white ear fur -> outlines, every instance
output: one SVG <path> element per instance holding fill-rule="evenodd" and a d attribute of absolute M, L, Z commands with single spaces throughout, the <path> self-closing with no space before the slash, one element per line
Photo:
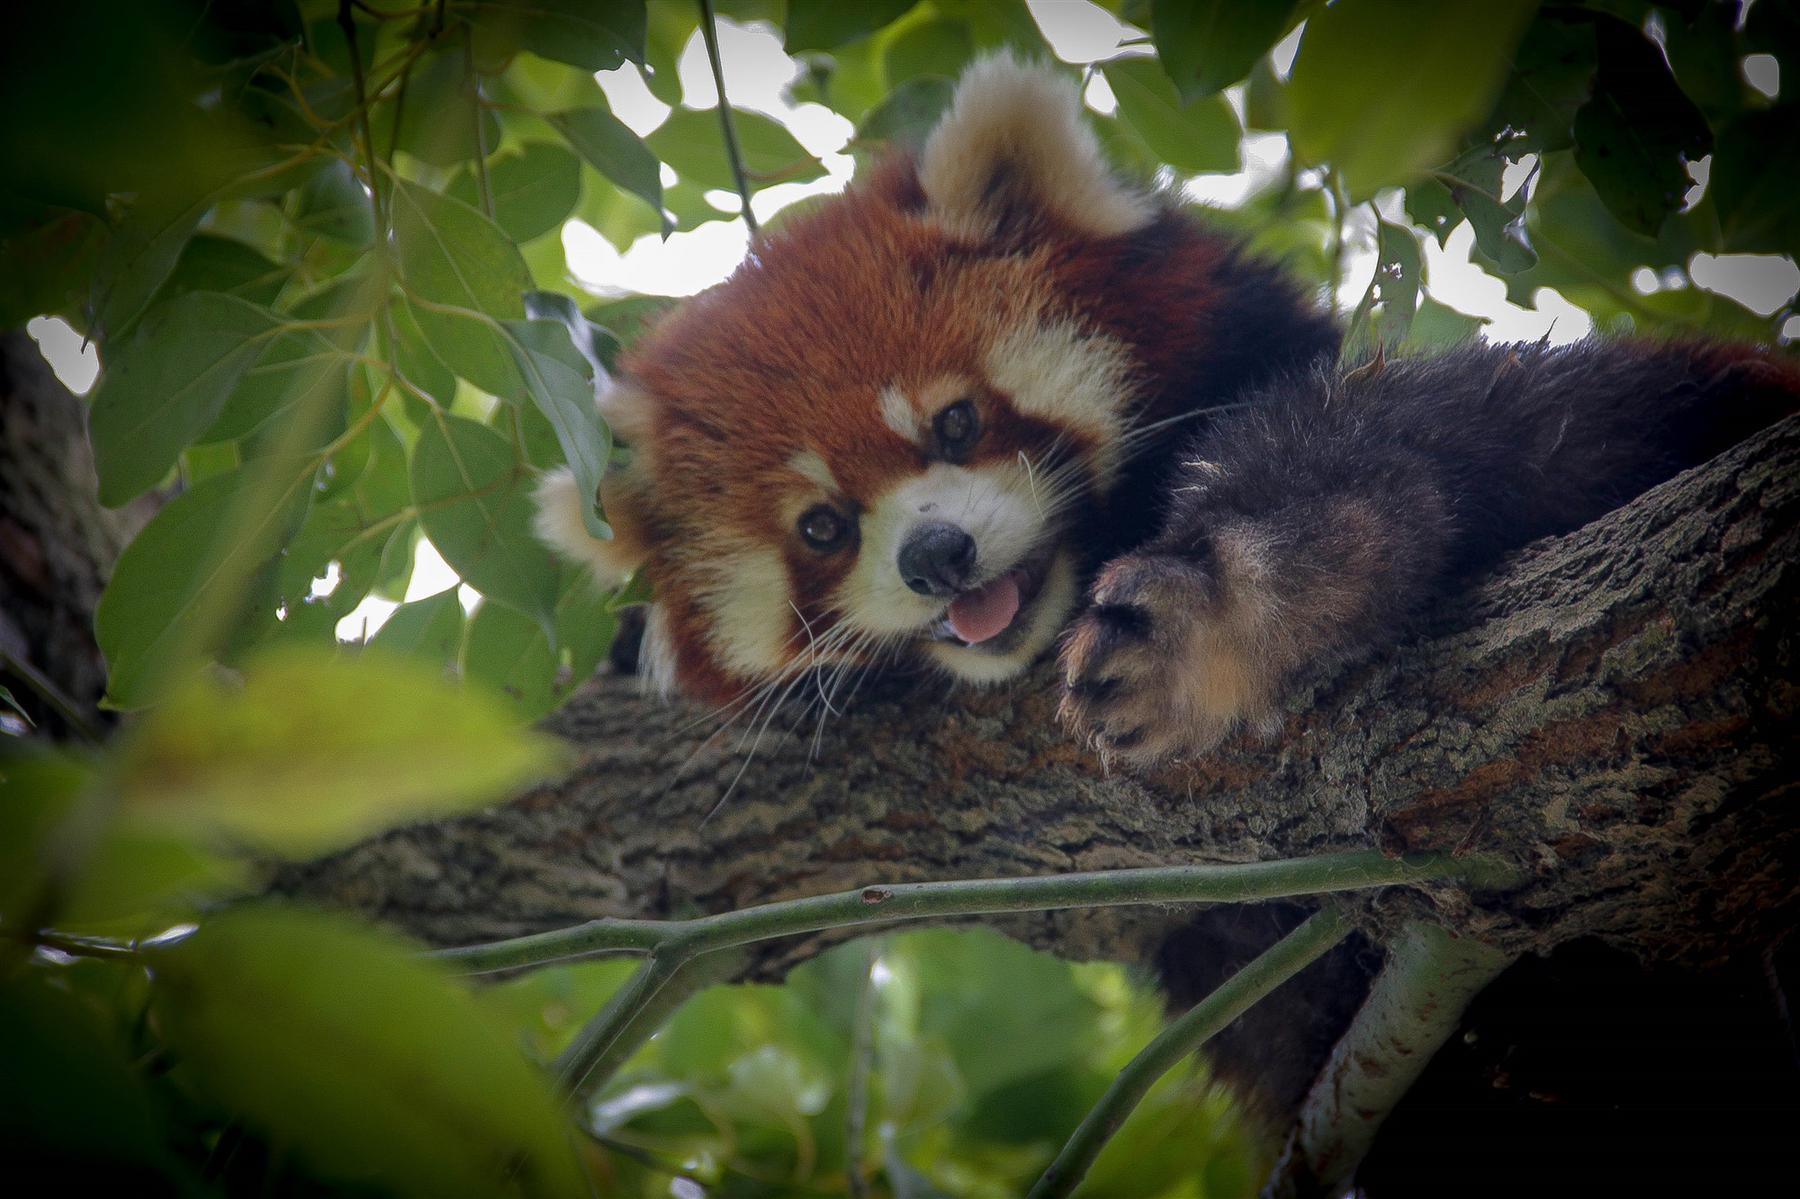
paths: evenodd
<path fill-rule="evenodd" d="M 593 497 L 583 495 L 570 468 L 561 467 L 542 476 L 535 493 L 537 509 L 533 523 L 538 538 L 561 556 L 588 569 L 602 589 L 617 587 L 641 561 L 641 548 L 618 534 L 611 540 L 596 538 L 586 529 L 582 509 L 593 502 Z"/>
<path fill-rule="evenodd" d="M 963 73 L 949 110 L 927 140 L 920 159 L 919 178 L 934 218 L 951 233 L 985 240 L 995 232 L 1000 211 L 996 193 L 1038 205 L 1062 221 L 1095 236 L 1113 236 L 1144 227 L 1157 213 L 1150 198 L 1122 185 L 1111 173 L 1097 140 L 1083 118 L 1077 87 L 1046 66 L 1023 64 L 1004 52 L 978 61 Z"/>

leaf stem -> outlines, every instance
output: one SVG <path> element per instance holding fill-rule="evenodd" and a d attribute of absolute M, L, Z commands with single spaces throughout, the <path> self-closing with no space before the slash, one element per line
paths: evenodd
<path fill-rule="evenodd" d="M 718 43 L 713 0 L 698 0 L 701 13 L 700 24 L 717 93 L 719 114 L 728 160 L 742 204 L 742 216 L 752 238 L 757 236 L 759 228 L 751 208 L 751 190 L 726 92 Z"/>
<path fill-rule="evenodd" d="M 67 724 L 72 732 L 87 743 L 97 745 L 104 741 L 104 735 L 73 698 L 67 695 L 49 678 L 28 661 L 4 648 L 0 648 L 0 669 L 15 676 L 25 684 Z"/>
<path fill-rule="evenodd" d="M 379 254 L 386 244 L 380 181 L 377 167 L 378 157 L 370 120 L 367 84 L 358 42 L 352 0 L 339 0 L 337 22 L 344 34 L 347 42 L 357 103 L 357 119 L 364 153 L 374 226 L 374 245 Z"/>
<path fill-rule="evenodd" d="M 1058 1199 L 1073 1192 L 1107 1143 L 1159 1079 L 1264 996 L 1334 946 L 1352 930 L 1350 924 L 1334 909 L 1319 911 L 1232 976 L 1152 1040 L 1120 1072 L 1028 1194 L 1028 1199 Z"/>

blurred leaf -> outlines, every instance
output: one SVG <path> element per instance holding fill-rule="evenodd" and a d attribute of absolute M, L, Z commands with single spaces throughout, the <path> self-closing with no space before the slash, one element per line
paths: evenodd
<path fill-rule="evenodd" d="M 146 1176 L 173 1180 L 183 1175 L 164 1143 L 167 1132 L 141 1076 L 133 1069 L 118 1036 L 84 1004 L 73 1002 L 67 991 L 53 984 L 54 974 L 41 968 L 17 972 L 0 982 L 0 1061 L 5 1061 L 9 1084 L 0 1088 L 0 1152 L 5 1154 L 8 1175 L 26 1189 L 59 1177 L 126 1193 L 140 1192 Z"/>
<path fill-rule="evenodd" d="M 1483 128 L 1488 131 L 1512 130 L 1515 136 L 1505 146 L 1515 157 L 1525 152 L 1566 149 L 1573 145 L 1572 125 L 1575 113 L 1590 96 L 1597 62 L 1593 24 L 1576 9 L 1542 11 L 1527 29 L 1513 57 L 1513 69 Z"/>
<path fill-rule="evenodd" d="M 1339 172 L 1353 201 L 1367 200 L 1380 187 L 1404 182 L 1446 154 L 1460 135 L 1489 110 L 1500 89 L 1513 53 L 1536 7 L 1536 0 L 1494 0 L 1478 5 L 1445 5 L 1432 0 L 1390 0 L 1341 3 L 1313 11 L 1308 20 L 1285 92 L 1295 154 L 1305 163 L 1330 163 Z"/>
<path fill-rule="evenodd" d="M 527 142 L 520 151 L 503 153 L 489 163 L 489 183 L 496 225 L 513 241 L 522 243 L 559 228 L 577 205 L 580 187 L 580 163 L 566 148 L 547 142 Z M 470 167 L 458 172 L 445 194 L 479 210 L 483 207 L 478 177 Z"/>
<path fill-rule="evenodd" d="M 954 84 L 946 78 L 917 77 L 901 84 L 866 115 L 857 128 L 857 139 L 861 141 L 888 141 L 920 147 L 950 105 L 954 92 Z"/>
<path fill-rule="evenodd" d="M 470 623 L 462 660 L 463 676 L 478 681 L 510 705 L 520 721 L 532 720 L 549 712 L 560 698 L 556 689 L 556 657 L 543 627 L 516 610 L 497 603 L 485 603 L 478 607 Z"/>
<path fill-rule="evenodd" d="M 1654 237 L 1668 215 L 1679 209 L 1691 181 L 1685 165 L 1712 150 L 1713 136 L 1702 114 L 1680 90 L 1660 49 L 1643 32 L 1617 19 L 1600 18 L 1597 25 L 1598 67 L 1592 96 L 1574 116 L 1575 159 L 1611 212 L 1629 228 Z"/>
<path fill-rule="evenodd" d="M 0 230 L 0 276 L 9 282 L 0 292 L 0 328 L 20 327 L 33 317 L 47 313 L 79 317 L 77 311 L 87 292 L 107 235 L 104 223 L 91 214 L 60 208 L 45 208 L 12 230 Z"/>
<path fill-rule="evenodd" d="M 1290 27 L 1291 15 L 1299 0 L 1156 0 L 1151 6 L 1151 29 L 1160 62 L 1184 100 L 1190 101 L 1211 95 L 1244 78 Z"/>
<path fill-rule="evenodd" d="M 350 165 L 342 161 L 334 161 L 308 179 L 298 191 L 293 222 L 296 229 L 332 238 L 358 247 L 369 245 L 373 236 L 373 218 L 369 198 Z"/>
<path fill-rule="evenodd" d="M 109 665 L 108 703 L 127 710 L 149 704 L 170 672 L 227 643 L 241 621 L 275 610 L 275 579 L 269 565 L 306 514 L 311 470 L 283 484 L 279 477 L 280 463 L 264 462 L 257 472 L 241 470 L 206 479 L 171 499 L 124 550 L 97 605 L 94 631 Z"/>
<path fill-rule="evenodd" d="M 495 395 L 517 394 L 519 379 L 510 347 L 497 321 L 524 317 L 523 294 L 531 285 L 529 273 L 516 247 L 500 228 L 469 205 L 419 186 L 402 182 L 393 191 L 394 234 L 403 278 L 419 302 L 412 305 L 413 316 L 437 357 L 462 377 Z"/>
<path fill-rule="evenodd" d="M 909 80 L 925 76 L 954 80 L 974 55 L 973 38 L 965 21 L 933 17 L 921 21 L 909 22 L 893 37 L 887 41 L 882 52 L 883 71 L 889 87 L 896 89 Z"/>
<path fill-rule="evenodd" d="M 196 439 L 202 442 L 233 440 L 255 431 L 277 413 L 301 406 L 338 419 L 320 419 L 313 442 L 321 445 L 339 433 L 348 400 L 348 372 L 351 356 L 361 349 L 373 319 L 370 279 L 353 274 L 342 276 L 295 302 L 290 311 L 280 314 L 285 325 L 316 322 L 320 327 L 286 327 L 276 336 L 264 341 L 258 358 L 237 383 L 217 417 Z"/>
<path fill-rule="evenodd" d="M 278 327 L 278 318 L 268 310 L 229 295 L 199 291 L 182 294 L 148 314 L 125 344 L 116 348 L 94 398 L 89 424 L 102 503 L 116 507 L 162 481 L 182 449 L 216 418 L 234 387 L 264 348 L 268 336 Z"/>
<path fill-rule="evenodd" d="M 629 295 L 622 298 L 597 302 L 586 311 L 589 319 L 610 332 L 619 343 L 628 344 L 634 341 L 659 318 L 673 308 L 678 301 L 670 297 L 650 295 Z M 613 365 L 609 362 L 606 367 L 611 370 Z"/>
<path fill-rule="evenodd" d="M 609 180 L 642 199 L 654 209 L 661 210 L 662 192 L 657 158 L 640 138 L 605 108 L 591 107 L 550 114 L 548 118 L 579 155 Z"/>
<path fill-rule="evenodd" d="M 425 662 L 441 666 L 455 661 L 462 639 L 464 614 L 458 595 L 459 587 L 454 585 L 434 595 L 402 604 L 393 611 L 367 643 L 373 649 L 410 656 Z"/>
<path fill-rule="evenodd" d="M 1763 112 L 1745 114 L 1720 130 L 1707 188 L 1718 213 L 1725 250 L 1743 253 L 1800 254 L 1800 204 L 1795 203 L 1791 181 L 1800 176 L 1800 104 L 1789 103 Z"/>
<path fill-rule="evenodd" d="M 378 110 L 378 123 L 398 130 L 396 148 L 434 167 L 451 168 L 480 156 L 482 146 L 491 154 L 501 140 L 502 132 L 498 116 L 486 107 L 477 108 L 478 76 L 469 71 L 459 35 L 446 35 L 432 52 L 425 54 L 410 69 L 404 101 L 389 102 L 402 105 L 397 127 L 390 111 Z M 480 141 L 478 146 L 476 118 L 480 116 Z"/>
<path fill-rule="evenodd" d="M 1118 120 L 1141 140 L 1154 157 L 1184 174 L 1238 170 L 1241 164 L 1239 147 L 1241 130 L 1234 112 L 1224 98 L 1216 95 L 1184 105 L 1174 87 L 1155 60 L 1147 57 L 1108 61 L 1101 68 L 1118 101 Z"/>
<path fill-rule="evenodd" d="M 238 908 L 216 915 L 189 937 L 155 952 L 153 999 L 157 1019 L 186 1072 L 254 1128 L 286 1145 L 326 1178 L 417 1196 L 587 1196 L 588 1189 L 570 1143 L 567 1120 L 544 1078 L 524 1061 L 466 991 L 419 958 L 414 947 L 335 917 L 266 906 Z"/>
<path fill-rule="evenodd" d="M 322 853 L 408 819 L 454 811 L 498 798 L 512 787 L 544 772 L 559 759 L 553 742 L 518 728 L 491 698 L 458 688 L 422 664 L 394 655 L 343 655 L 335 648 L 291 647 L 262 654 L 245 665 L 241 687 L 196 676 L 147 716 L 121 749 L 116 781 L 123 811 L 171 828 L 216 829 L 263 851 L 300 856 Z"/>
<path fill-rule="evenodd" d="M 1711 117 L 1725 118 L 1742 109 L 1746 85 L 1741 72 L 1736 23 L 1740 16 L 1739 7 L 1731 4 L 1693 4 L 1686 13 L 1671 12 L 1663 23 L 1663 48 L 1683 92 Z"/>
<path fill-rule="evenodd" d="M 548 550 L 537 541 L 531 528 L 534 509 L 529 472 L 506 441 L 492 430 L 464 418 L 441 414 L 422 427 L 412 461 L 413 494 L 424 530 L 448 563 L 466 580 L 485 595 L 510 604 L 548 624 L 557 600 L 557 570 Z"/>
<path fill-rule="evenodd" d="M 187 292 L 212 292 L 229 294 L 253 304 L 266 307 L 273 304 L 293 272 L 290 266 L 278 264 L 244 242 L 207 233 L 193 235 L 183 248 L 177 262 L 157 299 L 164 302 Z"/>
<path fill-rule="evenodd" d="M 641 64 L 645 58 L 646 14 L 644 0 L 474 0 L 468 6 L 480 54 L 488 58 L 505 58 L 518 48 L 592 72 L 615 69 L 627 60 Z"/>
<path fill-rule="evenodd" d="M 915 0 L 858 0 L 854 3 L 845 3 L 841 0 L 788 0 L 785 29 L 785 47 L 790 54 L 808 50 L 828 50 L 862 37 L 892 22 L 912 8 Z"/>
<path fill-rule="evenodd" d="M 652 151 L 684 178 L 707 189 L 736 191 L 716 109 L 678 109 L 645 140 Z M 806 151 L 785 127 L 768 116 L 734 107 L 732 117 L 752 188 L 783 182 L 803 182 L 824 175 L 824 165 Z"/>
<path fill-rule="evenodd" d="M 160 933 L 176 920 L 191 918 L 207 905 L 246 887 L 251 877 L 245 863 L 220 856 L 184 833 L 146 827 L 126 818 L 103 831 L 56 912 L 58 926 L 71 930 L 138 935 Z"/>

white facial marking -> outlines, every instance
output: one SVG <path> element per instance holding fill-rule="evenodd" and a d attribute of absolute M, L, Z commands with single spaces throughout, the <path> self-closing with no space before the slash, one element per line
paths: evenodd
<path fill-rule="evenodd" d="M 839 493 L 840 489 L 828 465 L 820 455 L 811 450 L 801 450 L 788 460 L 788 468 L 809 481 L 822 490 L 831 493 Z"/>
<path fill-rule="evenodd" d="M 771 548 L 735 549 L 710 556 L 707 569 L 710 579 L 696 590 L 696 598 L 710 616 L 710 638 L 722 664 L 735 673 L 756 678 L 779 671 L 787 659 L 791 641 L 792 612 L 788 574 L 780 553 Z"/>
<path fill-rule="evenodd" d="M 919 415 L 907 398 L 897 387 L 889 386 L 882 389 L 879 398 L 880 413 L 887 427 L 907 441 L 916 442 L 920 435 Z"/>
<path fill-rule="evenodd" d="M 1125 428 L 1126 415 L 1136 398 L 1131 353 L 1111 337 L 1084 334 L 1072 321 L 1056 321 L 1019 328 L 1000 338 L 988 352 L 987 370 L 994 386 L 1009 394 L 1018 411 L 1088 434 L 1096 445 L 1093 462 L 1096 478 L 1102 487 L 1110 486 L 1120 465 L 1118 446 Z"/>
<path fill-rule="evenodd" d="M 999 462 L 972 468 L 940 463 L 905 480 L 881 496 L 866 510 L 861 522 L 861 549 L 854 569 L 838 590 L 836 600 L 847 621 L 876 634 L 914 631 L 943 615 L 946 600 L 917 594 L 904 583 L 896 563 L 901 544 L 916 526 L 927 521 L 947 521 L 960 527 L 975 540 L 977 580 L 987 581 L 1010 569 L 1043 542 L 1046 522 L 1034 495 L 1030 475 L 1021 462 Z"/>

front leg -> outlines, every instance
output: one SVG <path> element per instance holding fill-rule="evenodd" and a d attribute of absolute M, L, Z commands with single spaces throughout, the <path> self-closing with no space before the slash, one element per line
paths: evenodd
<path fill-rule="evenodd" d="M 1299 669 L 1382 641 L 1429 590 L 1442 568 L 1448 524 L 1444 501 L 1425 470 L 1346 475 L 1336 487 L 1268 488 L 1267 463 L 1244 464 L 1236 487 L 1227 476 L 1232 468 L 1200 459 L 1183 465 L 1188 486 L 1162 534 L 1144 548 L 1103 565 L 1091 592 L 1092 606 L 1078 618 L 1064 640 L 1062 720 L 1103 754 L 1139 769 L 1203 753 L 1236 731 L 1273 732 L 1285 682 Z"/>

